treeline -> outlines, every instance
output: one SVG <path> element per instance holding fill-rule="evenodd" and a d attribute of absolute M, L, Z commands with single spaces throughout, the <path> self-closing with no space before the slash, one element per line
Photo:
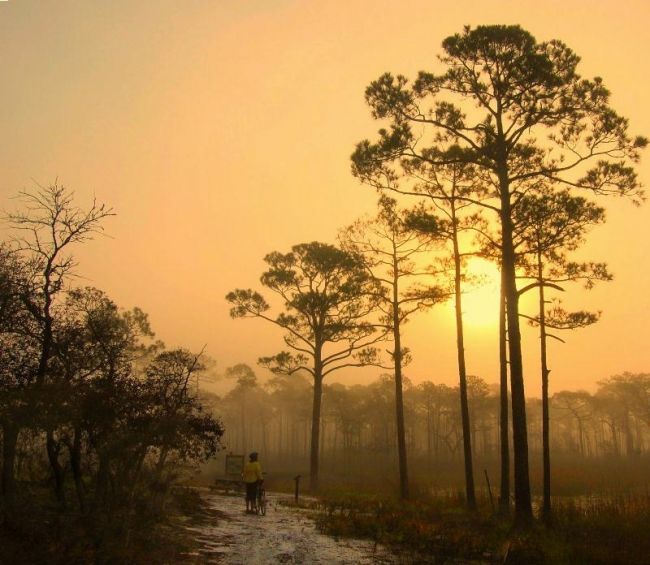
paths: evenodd
<path fill-rule="evenodd" d="M 81 516 L 122 516 L 140 502 L 157 508 L 184 466 L 205 461 L 217 452 L 224 429 L 220 421 L 205 411 L 197 396 L 196 379 L 202 368 L 200 356 L 182 349 L 166 349 L 154 336 L 145 313 L 138 309 L 123 310 L 99 289 L 70 287 L 75 265 L 69 250 L 102 230 L 102 221 L 113 212 L 95 203 L 86 211 L 74 205 L 73 194 L 62 186 L 54 185 L 19 194 L 24 208 L 7 216 L 12 238 L 0 246 L 0 419 L 2 446 L 1 516 L 3 527 L 21 529 L 13 521 L 18 514 L 40 516 L 42 524 L 48 523 L 42 508 L 50 507 L 42 487 L 50 489 L 56 512 L 69 511 Z"/>
<path fill-rule="evenodd" d="M 560 391 L 550 397 L 551 448 L 554 453 L 580 459 L 620 457 L 634 459 L 650 451 L 650 375 L 623 373 L 601 382 L 594 394 L 584 391 Z M 224 442 L 228 450 L 241 453 L 257 449 L 274 468 L 287 470 L 289 460 L 295 468 L 306 468 L 309 451 L 312 386 L 307 378 L 278 376 L 261 385 L 250 368 L 240 365 L 234 368 L 237 379 L 235 386 L 213 406 L 227 427 Z M 347 386 L 337 383 L 324 386 L 320 449 L 323 468 L 330 473 L 344 474 L 359 468 L 359 463 L 384 458 L 395 460 L 397 451 L 394 382 L 391 375 L 385 375 L 371 384 Z M 462 464 L 462 427 L 458 388 L 426 381 L 415 385 L 406 380 L 404 394 L 407 448 L 410 456 L 434 467 L 454 462 Z M 500 403 L 498 386 L 489 384 L 478 376 L 468 376 L 468 395 L 473 453 L 479 461 L 496 461 L 500 453 Z M 542 407 L 540 399 L 530 398 L 526 403 L 531 454 L 541 454 Z M 384 472 L 395 480 L 396 468 L 392 464 Z"/>

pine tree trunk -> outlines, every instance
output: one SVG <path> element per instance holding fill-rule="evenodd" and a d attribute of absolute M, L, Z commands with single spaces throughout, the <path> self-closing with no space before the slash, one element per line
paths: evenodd
<path fill-rule="evenodd" d="M 540 355 L 542 386 L 542 423 L 543 477 L 543 504 L 542 513 L 545 521 L 549 521 L 551 517 L 551 484 L 550 443 L 549 410 L 548 378 L 550 373 L 547 363 L 547 339 L 545 321 L 545 295 L 544 291 L 541 254 L 538 252 L 539 309 L 540 345 Z"/>
<path fill-rule="evenodd" d="M 400 331 L 399 298 L 398 280 L 399 274 L 399 269 L 397 252 L 393 243 L 393 281 L 392 314 L 394 350 L 395 387 L 396 419 L 398 450 L 398 456 L 400 487 L 400 495 L 402 499 L 409 499 L 409 487 L 405 427 L 403 393 L 402 362 L 401 336 Z"/>
<path fill-rule="evenodd" d="M 501 513 L 508 514 L 510 510 L 510 463 L 509 440 L 509 417 L 508 394 L 508 374 L 507 351 L 506 307 L 503 277 L 502 273 L 501 280 L 500 307 L 499 318 L 499 351 L 500 373 L 500 455 L 501 469 L 499 507 Z"/>
<path fill-rule="evenodd" d="M 527 425 L 520 328 L 518 294 L 516 284 L 515 257 L 509 187 L 506 166 L 501 166 L 499 173 L 501 204 L 502 251 L 502 266 L 505 288 L 508 337 L 508 348 L 510 365 L 514 466 L 515 518 L 518 524 L 524 525 L 532 521 L 532 510 L 529 475 Z"/>
<path fill-rule="evenodd" d="M 315 364 L 314 387 L 311 434 L 310 459 L 310 488 L 312 492 L 318 491 L 319 471 L 319 451 L 320 429 L 321 408 L 322 398 L 322 369 L 320 359 L 317 359 Z"/>
<path fill-rule="evenodd" d="M 461 258 L 459 248 L 457 229 L 457 221 L 454 214 L 452 218 L 453 226 L 453 243 L 455 274 L 454 280 L 455 298 L 455 308 L 457 349 L 462 429 L 467 505 L 470 510 L 476 509 L 476 503 L 473 473 L 473 463 L 471 429 L 467 390 L 467 380 L 464 343 L 464 337 L 462 313 L 461 280 Z"/>

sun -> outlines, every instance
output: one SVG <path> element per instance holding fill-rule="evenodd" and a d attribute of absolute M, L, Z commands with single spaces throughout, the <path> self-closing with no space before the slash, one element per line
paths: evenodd
<path fill-rule="evenodd" d="M 479 328 L 498 328 L 500 287 L 500 273 L 498 268 L 494 263 L 478 258 L 473 258 L 468 261 L 465 271 L 469 279 L 463 284 L 462 303 L 463 321 L 468 326 Z"/>

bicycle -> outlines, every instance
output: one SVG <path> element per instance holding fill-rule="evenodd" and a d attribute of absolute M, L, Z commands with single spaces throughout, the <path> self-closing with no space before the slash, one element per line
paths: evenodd
<path fill-rule="evenodd" d="M 255 512 L 259 515 L 261 514 L 262 516 L 266 515 L 267 504 L 265 490 L 263 483 L 258 485 L 256 505 Z"/>

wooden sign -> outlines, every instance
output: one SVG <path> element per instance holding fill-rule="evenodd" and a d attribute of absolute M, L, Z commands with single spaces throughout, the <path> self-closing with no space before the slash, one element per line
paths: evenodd
<path fill-rule="evenodd" d="M 236 476 L 238 479 L 243 471 L 245 455 L 236 455 L 230 454 L 226 456 L 225 472 L 227 476 Z"/>

